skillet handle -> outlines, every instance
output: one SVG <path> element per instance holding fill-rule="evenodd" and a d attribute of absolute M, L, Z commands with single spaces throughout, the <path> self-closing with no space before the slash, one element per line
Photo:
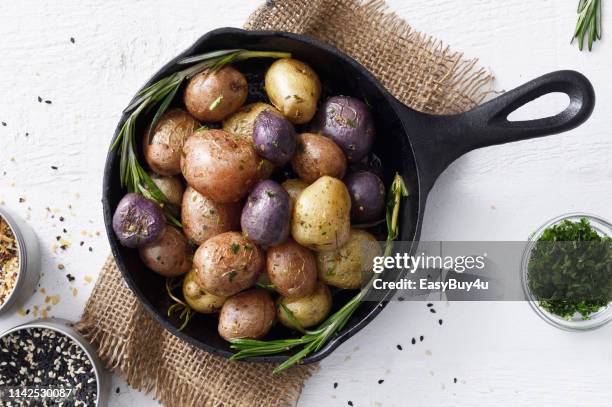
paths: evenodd
<path fill-rule="evenodd" d="M 588 79 L 583 75 L 575 71 L 564 70 L 546 74 L 479 106 L 465 113 L 447 116 L 438 116 L 406 114 L 402 115 L 407 129 L 416 128 L 411 139 L 419 167 L 421 168 L 421 178 L 425 192 L 429 191 L 440 174 L 455 160 L 465 153 L 478 148 L 560 133 L 575 128 L 587 120 L 594 109 L 595 99 L 594 89 Z M 553 92 L 560 92 L 568 95 L 570 99 L 568 107 L 559 114 L 541 119 L 518 121 L 508 121 L 508 116 L 517 109 L 539 97 Z"/>
<path fill-rule="evenodd" d="M 595 100 L 594 90 L 591 84 L 585 76 L 575 71 L 566 70 L 546 74 L 473 109 L 457 118 L 465 121 L 471 149 L 560 133 L 574 128 L 586 121 L 593 111 Z M 566 93 L 570 99 L 569 104 L 565 110 L 554 116 L 531 120 L 519 121 L 508 121 L 508 115 L 537 98 L 555 92 Z"/>

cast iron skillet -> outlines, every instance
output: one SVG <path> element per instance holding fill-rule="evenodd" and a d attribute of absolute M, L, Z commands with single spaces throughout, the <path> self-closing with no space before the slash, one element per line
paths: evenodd
<path fill-rule="evenodd" d="M 231 28 L 221 28 L 204 35 L 191 47 L 166 65 L 147 82 L 145 86 L 177 70 L 176 62 L 181 58 L 214 50 L 241 48 L 261 50 L 290 51 L 294 57 L 310 64 L 320 76 L 326 93 L 349 95 L 368 100 L 373 110 L 377 131 L 377 139 L 374 150 L 383 163 L 385 184 L 389 185 L 395 171 L 402 174 L 412 195 L 403 207 L 401 218 L 401 241 L 415 241 L 419 239 L 427 195 L 440 173 L 458 157 L 473 149 L 558 133 L 572 129 L 587 120 L 594 107 L 595 99 L 593 87 L 584 76 L 574 71 L 560 71 L 545 75 L 509 92 L 466 113 L 449 116 L 431 116 L 410 109 L 391 96 L 365 68 L 336 49 L 307 37 L 281 32 L 254 32 Z M 218 336 L 215 316 L 196 316 L 183 332 L 177 330 L 177 323 L 166 316 L 168 304 L 163 286 L 164 280 L 145 268 L 136 251 L 120 246 L 112 230 L 112 214 L 118 202 L 124 194 L 119 181 L 119 162 L 115 153 L 109 151 L 104 174 L 103 195 L 104 217 L 112 251 L 127 283 L 147 310 L 163 327 L 194 346 L 227 358 L 232 354 L 229 344 Z M 381 302 L 364 302 L 341 332 L 321 349 L 307 357 L 303 362 L 311 363 L 326 357 L 338 346 L 364 327 L 378 314 L 391 298 L 394 292 L 388 292 Z M 537 97 L 553 92 L 566 93 L 570 98 L 569 106 L 562 112 L 554 116 L 536 120 L 513 122 L 507 120 L 508 114 Z M 243 72 L 252 72 L 248 75 L 249 83 L 256 83 L 271 60 L 248 60 L 238 67 Z M 355 293 L 340 291 L 334 294 L 334 303 L 336 307 L 345 303 Z M 287 353 L 268 357 L 258 357 L 250 360 L 261 362 L 279 362 L 287 359 Z M 268 338 L 295 336 L 277 326 Z M 127 117 L 123 114 L 115 132 L 115 138 Z M 389 273 L 382 278 L 393 280 L 398 278 L 398 273 Z M 259 90 L 255 89 L 250 93 L 257 94 Z"/>

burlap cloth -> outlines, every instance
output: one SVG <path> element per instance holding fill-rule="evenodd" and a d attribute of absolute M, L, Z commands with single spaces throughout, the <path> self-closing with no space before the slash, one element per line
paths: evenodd
<path fill-rule="evenodd" d="M 305 380 L 317 369 L 314 365 L 294 367 L 281 375 L 272 375 L 272 365 L 228 361 L 191 347 L 160 327 L 148 314 L 123 282 L 121 275 L 111 258 L 104 266 L 77 328 L 99 346 L 99 355 L 109 368 L 126 378 L 130 386 L 153 394 L 161 403 L 170 406 L 283 406 L 296 404 Z M 252 30 L 282 30 L 313 36 L 346 52 L 370 70 L 393 95 L 409 106 L 421 111 L 437 114 L 465 111 L 477 104 L 487 95 L 492 77 L 484 70 L 475 68 L 476 62 L 464 60 L 461 54 L 454 53 L 437 40 L 412 30 L 406 22 L 385 10 L 384 2 L 379 0 L 362 3 L 356 0 L 269 0 L 251 15 L 245 27 Z"/>

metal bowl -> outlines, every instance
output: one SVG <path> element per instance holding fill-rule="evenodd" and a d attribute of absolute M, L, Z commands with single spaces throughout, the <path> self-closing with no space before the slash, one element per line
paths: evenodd
<path fill-rule="evenodd" d="M 14 306 L 21 305 L 27 301 L 33 294 L 40 277 L 40 253 L 37 238 L 35 234 L 29 225 L 17 217 L 10 214 L 4 209 L 0 207 L 0 215 L 8 224 L 17 242 L 19 263 L 19 271 L 15 285 L 13 289 L 4 303 L 0 304 L 0 314 L 5 313 Z"/>
<path fill-rule="evenodd" d="M 30 328 L 40 328 L 52 330 L 66 336 L 79 345 L 83 350 L 91 362 L 93 367 L 96 379 L 97 391 L 96 407 L 106 407 L 108 403 L 108 399 L 110 388 L 110 376 L 104 367 L 101 361 L 98 357 L 94 348 L 82 335 L 72 328 L 70 321 L 59 318 L 52 318 L 48 319 L 38 319 L 12 328 L 0 334 L 0 339 L 14 332 Z"/>

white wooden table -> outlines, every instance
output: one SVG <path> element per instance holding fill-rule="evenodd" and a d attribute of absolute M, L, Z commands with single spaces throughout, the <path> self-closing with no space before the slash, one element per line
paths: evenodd
<path fill-rule="evenodd" d="M 61 301 L 48 314 L 77 320 L 108 250 L 101 212 L 101 178 L 107 147 L 121 110 L 134 92 L 152 73 L 205 32 L 219 26 L 240 26 L 258 3 L 239 0 L 176 1 L 76 0 L 25 0 L 0 4 L 0 121 L 7 124 L 0 127 L 0 203 L 30 221 L 43 243 L 43 284 L 48 295 L 60 295 Z M 462 157 L 443 174 L 430 195 L 423 230 L 423 240 L 522 240 L 536 227 L 553 216 L 571 211 L 588 211 L 612 220 L 612 99 L 612 45 L 607 41 L 598 42 L 593 53 L 580 52 L 568 43 L 575 20 L 575 1 L 536 0 L 528 1 L 440 0 L 431 2 L 390 0 L 388 5 L 417 28 L 444 40 L 496 73 L 496 88 L 509 89 L 541 74 L 558 69 L 577 69 L 590 77 L 599 98 L 592 119 L 579 129 L 559 136 L 479 150 Z M 437 314 L 430 313 L 423 302 L 391 304 L 374 322 L 326 359 L 317 374 L 306 384 L 300 406 L 345 406 L 350 399 L 354 406 L 460 405 L 604 406 L 610 404 L 612 364 L 612 325 L 583 335 L 563 332 L 544 324 L 525 303 L 470 303 L 436 304 Z M 130 389 L 115 377 L 111 406 L 154 405 L 150 398 Z M 522 113 L 534 116 L 561 110 L 563 99 L 551 98 L 546 105 L 536 103 Z M 32 318 L 32 312 L 26 317 L 16 315 L 0 318 L 0 330 Z M 45 308 L 45 294 L 37 293 L 27 306 Z M 607 3 L 603 30 L 612 29 L 612 10 Z M 65 236 L 71 247 L 64 251 L 57 247 L 56 236 Z M 77 279 L 68 284 L 67 272 Z"/>

